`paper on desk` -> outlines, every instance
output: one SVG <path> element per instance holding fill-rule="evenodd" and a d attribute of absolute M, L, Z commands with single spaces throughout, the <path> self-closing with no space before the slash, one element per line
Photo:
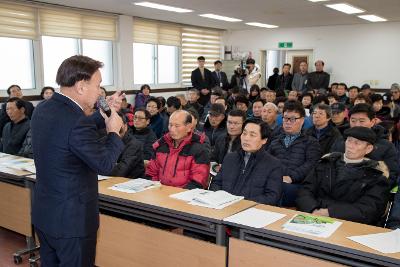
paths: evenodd
<path fill-rule="evenodd" d="M 170 197 L 173 198 L 180 200 L 187 201 L 187 202 L 191 201 L 196 197 L 200 195 L 208 193 L 210 191 L 206 190 L 197 188 L 195 189 L 189 190 L 182 192 L 174 194 L 171 194 Z"/>
<path fill-rule="evenodd" d="M 286 216 L 286 214 L 284 214 L 273 212 L 263 210 L 255 208 L 250 208 L 248 209 L 243 211 L 226 218 L 223 220 L 225 221 L 248 226 L 256 228 L 262 228 L 279 220 Z"/>
<path fill-rule="evenodd" d="M 222 190 L 219 190 L 214 192 L 212 191 L 208 191 L 193 198 L 189 203 L 189 204 L 199 206 L 216 209 L 222 209 L 244 199 L 244 197 L 243 196 L 239 196 L 233 195 L 227 192 Z"/>
<path fill-rule="evenodd" d="M 400 252 L 400 228 L 390 232 L 374 234 L 346 237 L 352 240 L 363 245 L 378 251 L 382 253 L 396 253 Z"/>
<path fill-rule="evenodd" d="M 116 184 L 108 188 L 117 191 L 129 193 L 136 193 L 141 192 L 145 190 L 160 186 L 160 182 L 158 181 L 153 181 L 141 178 L 136 178 L 138 179 L 133 179 L 123 183 Z"/>

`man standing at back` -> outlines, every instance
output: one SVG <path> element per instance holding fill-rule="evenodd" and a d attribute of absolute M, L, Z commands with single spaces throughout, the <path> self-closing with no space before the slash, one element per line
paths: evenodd
<path fill-rule="evenodd" d="M 32 140 L 37 177 L 32 213 L 32 220 L 40 242 L 41 267 L 54 266 L 80 266 L 85 267 L 94 265 L 97 231 L 99 224 L 98 197 L 98 187 L 97 174 L 107 175 L 111 172 L 124 146 L 119 133 L 122 126 L 122 120 L 115 111 L 114 107 L 121 103 L 121 98 L 114 94 L 109 101 L 111 112 L 110 117 L 102 117 L 98 111 L 92 114 L 92 109 L 100 95 L 101 74 L 99 70 L 103 64 L 85 56 L 74 56 L 64 60 L 58 70 L 56 80 L 60 87 L 60 93 L 55 93 L 52 98 L 44 102 L 37 107 L 31 121 Z M 107 135 L 104 143 L 99 140 L 98 130 L 106 127 Z"/>
<path fill-rule="evenodd" d="M 330 81 L 330 76 L 328 73 L 324 72 L 324 62 L 321 60 L 317 60 L 315 63 L 315 67 L 316 71 L 309 74 L 307 83 L 308 89 L 309 90 L 318 89 L 325 88 L 323 89 L 328 89 Z"/>

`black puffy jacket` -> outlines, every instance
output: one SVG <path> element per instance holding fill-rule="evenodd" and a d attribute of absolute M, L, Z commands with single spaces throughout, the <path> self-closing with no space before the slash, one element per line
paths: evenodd
<path fill-rule="evenodd" d="M 373 160 L 365 160 L 360 163 L 346 164 L 343 160 L 343 154 L 336 152 L 323 157 L 307 177 L 298 192 L 298 196 L 296 201 L 298 209 L 305 212 L 312 212 L 316 209 L 324 208 L 328 209 L 329 215 L 331 217 L 368 224 L 376 224 L 380 219 L 385 211 L 389 195 L 389 184 L 388 180 L 383 174 L 382 168 L 381 164 Z"/>
<path fill-rule="evenodd" d="M 272 156 L 262 148 L 258 152 L 252 153 L 246 166 L 244 162 L 244 151 L 242 150 L 232 153 L 227 154 L 222 164 L 221 170 L 213 180 L 210 186 L 210 191 L 223 190 L 235 195 L 245 196 L 245 198 L 259 203 L 271 205 L 277 205 L 281 197 L 282 187 L 282 168 L 279 160 Z"/>

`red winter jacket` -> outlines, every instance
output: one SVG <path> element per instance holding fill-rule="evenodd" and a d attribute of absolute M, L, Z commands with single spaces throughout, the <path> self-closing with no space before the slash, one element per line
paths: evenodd
<path fill-rule="evenodd" d="M 155 156 L 150 161 L 146 170 L 146 176 L 150 176 L 154 180 L 159 180 L 162 184 L 172 186 L 184 188 L 189 182 L 193 181 L 201 185 L 205 188 L 207 184 L 209 173 L 209 154 L 204 143 L 205 139 L 205 135 L 191 134 L 182 141 L 176 149 L 173 145 L 173 140 L 168 133 L 153 144 L 153 148 L 155 152 Z"/>

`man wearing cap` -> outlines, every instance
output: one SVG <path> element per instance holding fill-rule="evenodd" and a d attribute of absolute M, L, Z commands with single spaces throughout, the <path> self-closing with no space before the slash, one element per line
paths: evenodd
<path fill-rule="evenodd" d="M 219 60 L 218 60 L 214 62 L 214 69 L 215 69 L 212 73 L 212 75 L 215 81 L 215 86 L 219 87 L 226 91 L 228 90 L 230 85 L 229 84 L 226 73 L 222 71 L 222 62 Z"/>
<path fill-rule="evenodd" d="M 376 134 L 370 129 L 364 127 L 356 126 L 345 131 L 346 139 L 344 153 L 335 152 L 322 157 L 316 166 L 308 175 L 298 193 L 298 196 L 296 201 L 298 210 L 311 213 L 315 215 L 332 217 L 367 224 L 376 225 L 380 220 L 385 211 L 389 195 L 390 186 L 387 177 L 387 169 L 384 163 L 365 158 L 374 148 L 374 144 L 376 139 Z"/>
<path fill-rule="evenodd" d="M 396 149 L 393 144 L 387 140 L 387 136 L 383 127 L 379 125 L 376 125 L 376 121 L 375 114 L 372 108 L 369 104 L 362 103 L 356 105 L 351 109 L 349 114 L 350 118 L 350 128 L 360 126 L 371 129 L 375 132 L 376 136 L 376 141 L 373 150 L 368 153 L 367 157 L 373 160 L 380 161 L 384 161 L 389 170 L 389 175 L 391 187 L 395 186 L 399 172 L 399 168 L 398 155 Z M 337 141 L 332 147 L 331 151 L 338 152 L 345 152 L 345 142 L 341 141 Z"/>
<path fill-rule="evenodd" d="M 332 121 L 343 136 L 344 131 L 350 127 L 349 123 L 346 117 L 345 111 L 346 109 L 344 104 L 340 103 L 335 103 L 331 105 L 332 115 Z"/>
<path fill-rule="evenodd" d="M 209 114 L 207 119 L 206 120 L 204 125 L 203 130 L 208 138 L 209 138 L 211 145 L 212 149 L 213 148 L 218 137 L 223 136 L 226 134 L 226 122 L 225 109 L 223 105 L 214 103 L 215 104 L 212 104 L 209 110 Z"/>

